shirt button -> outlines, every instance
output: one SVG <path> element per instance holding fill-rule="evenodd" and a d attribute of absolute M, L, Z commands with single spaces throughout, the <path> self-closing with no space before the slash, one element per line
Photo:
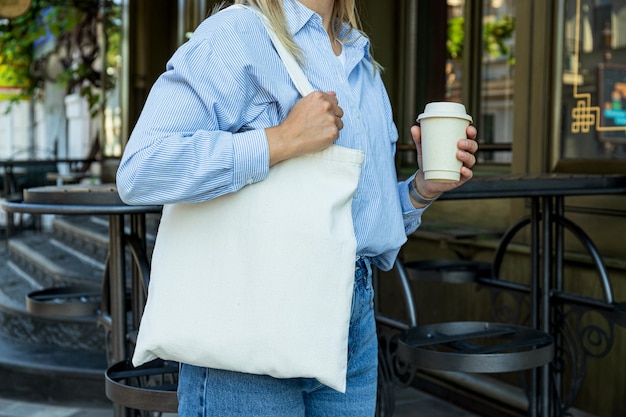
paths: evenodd
<path fill-rule="evenodd" d="M 248 178 L 246 182 L 248 185 L 249 185 L 253 183 L 253 179 L 252 178 Z"/>

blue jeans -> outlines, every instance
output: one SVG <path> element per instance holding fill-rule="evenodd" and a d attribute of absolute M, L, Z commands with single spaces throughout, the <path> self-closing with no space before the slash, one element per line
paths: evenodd
<path fill-rule="evenodd" d="M 371 276 L 371 266 L 369 260 L 361 258 L 356 265 L 354 291 L 349 335 L 347 385 L 346 393 L 340 393 L 310 378 L 278 379 L 269 376 L 248 374 L 205 368 L 182 364 L 179 376 L 178 393 L 180 417 L 227 417 L 234 416 L 257 417 L 367 417 L 375 415 L 377 380 L 377 351 L 378 347 L 373 307 L 373 292 Z"/>

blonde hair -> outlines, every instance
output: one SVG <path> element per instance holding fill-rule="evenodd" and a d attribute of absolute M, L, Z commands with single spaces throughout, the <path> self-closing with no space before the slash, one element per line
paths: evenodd
<path fill-rule="evenodd" d="M 300 49 L 289 32 L 283 7 L 283 0 L 234 0 L 234 4 L 240 4 L 249 5 L 258 9 L 267 17 L 272 27 L 283 44 L 298 60 L 302 65 L 302 54 Z M 334 23 L 330 28 L 330 32 L 331 42 L 337 40 L 344 42 L 349 42 L 361 36 L 366 36 L 363 31 L 356 7 L 355 0 L 335 0 L 333 10 L 332 20 Z M 347 23 L 351 30 L 346 33 L 352 37 L 340 37 L 340 30 L 343 23 Z M 380 65 L 371 58 L 376 69 L 381 70 Z M 284 0 L 287 1 L 298 1 L 296 0 Z M 371 49 L 370 56 L 372 56 Z"/>

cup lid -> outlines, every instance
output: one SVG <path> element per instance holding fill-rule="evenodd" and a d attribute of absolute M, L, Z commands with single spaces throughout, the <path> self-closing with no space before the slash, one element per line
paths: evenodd
<path fill-rule="evenodd" d="M 468 120 L 471 124 L 473 121 L 472 117 L 466 113 L 466 108 L 462 103 L 450 102 L 432 102 L 425 105 L 424 113 L 420 114 L 417 119 L 418 123 L 421 119 L 433 117 L 453 117 Z"/>

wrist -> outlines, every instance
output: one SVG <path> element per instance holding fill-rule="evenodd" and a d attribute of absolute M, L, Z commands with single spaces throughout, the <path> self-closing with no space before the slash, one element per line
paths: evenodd
<path fill-rule="evenodd" d="M 285 141 L 283 138 L 282 132 L 279 126 L 275 126 L 265 129 L 266 138 L 268 145 L 269 155 L 270 159 L 269 163 L 270 167 L 281 161 L 288 159 L 290 150 L 288 147 L 289 141 Z"/>
<path fill-rule="evenodd" d="M 440 195 L 440 194 L 433 197 L 427 197 L 422 194 L 419 190 L 416 183 L 415 178 L 409 182 L 408 187 L 409 191 L 409 195 L 411 199 L 420 205 L 425 206 L 430 204 L 436 200 Z"/>

